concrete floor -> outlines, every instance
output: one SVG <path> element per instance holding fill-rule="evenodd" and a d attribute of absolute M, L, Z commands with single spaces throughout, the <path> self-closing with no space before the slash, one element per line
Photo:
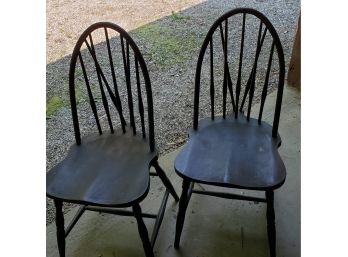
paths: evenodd
<path fill-rule="evenodd" d="M 256 204 L 252 202 L 229 200 L 193 194 L 188 208 L 181 240 L 180 250 L 175 250 L 173 246 L 175 230 L 175 223 L 178 206 L 170 196 L 154 250 L 156 256 L 216 257 L 245 256 L 256 257 L 269 256 L 266 226 L 266 206 L 262 203 Z M 287 178 L 285 184 L 279 189 L 275 191 L 275 204 L 277 239 L 277 256 L 288 257 L 300 256 L 300 163 L 300 93 L 296 88 L 285 87 L 279 132 L 283 140 L 282 146 L 279 150 L 287 169 Z M 67 239 L 66 252 L 68 257 L 89 256 L 101 257 L 136 256 L 145 256 L 134 218 L 103 214 L 87 211 L 81 218 Z M 146 200 L 141 205 L 144 212 L 157 213 L 163 195 L 164 189 L 158 178 L 151 178 L 151 190 Z M 181 192 L 181 179 L 173 172 L 173 160 L 180 149 L 160 157 L 160 162 L 173 184 L 179 195 Z M 54 223 L 46 227 L 46 256 L 58 256 Z M 268 96 L 264 112 L 266 120 L 272 121 L 273 108 L 276 95 L 273 93 Z M 263 196 L 263 193 L 238 190 L 225 190 L 242 194 Z M 147 218 L 145 221 L 150 235 L 155 221 Z M 74 209 L 64 216 L 67 225 L 78 208 Z M 195 187 L 209 188 L 208 186 L 196 184 Z"/>

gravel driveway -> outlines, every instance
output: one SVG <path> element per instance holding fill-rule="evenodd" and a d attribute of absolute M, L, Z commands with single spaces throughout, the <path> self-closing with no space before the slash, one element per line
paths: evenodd
<path fill-rule="evenodd" d="M 156 144 L 161 154 L 171 151 L 185 142 L 187 129 L 192 123 L 193 84 L 198 53 L 206 33 L 215 19 L 230 9 L 238 7 L 248 7 L 256 9 L 264 13 L 273 24 L 279 35 L 284 49 L 286 68 L 289 63 L 297 21 L 300 11 L 300 0 L 294 0 L 222 1 L 218 0 L 210 1 L 140 1 L 123 1 L 87 1 L 67 1 L 47 0 L 47 73 L 46 94 L 47 100 L 46 167 L 47 171 L 60 161 L 65 155 L 70 145 L 74 142 L 71 116 L 68 98 L 68 71 L 71 51 L 78 37 L 87 26 L 96 21 L 110 21 L 120 25 L 129 31 L 143 54 L 148 67 L 152 85 L 155 113 L 155 126 Z M 47 199 L 47 225 L 54 220 L 54 208 L 51 200 Z M 87 103 L 81 100 L 81 109 L 87 109 Z M 253 46 L 246 46 L 245 51 L 255 51 Z M 72 207 L 66 204 L 65 213 Z M 257 100 L 260 92 L 256 92 Z M 82 129 L 88 130 L 88 126 Z"/>

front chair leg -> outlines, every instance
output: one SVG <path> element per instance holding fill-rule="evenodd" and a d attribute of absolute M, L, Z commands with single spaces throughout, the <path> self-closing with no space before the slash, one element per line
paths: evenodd
<path fill-rule="evenodd" d="M 133 208 L 134 215 L 137 221 L 138 226 L 138 230 L 142 241 L 146 257 L 154 257 L 153 251 L 149 238 L 147 229 L 143 221 L 142 216 L 142 212 L 139 204 L 135 204 L 132 208 Z"/>
<path fill-rule="evenodd" d="M 189 199 L 188 196 L 188 192 L 190 184 L 190 183 L 188 180 L 184 179 L 182 185 L 182 192 L 179 203 L 179 209 L 177 218 L 176 223 L 176 229 L 174 246 L 175 248 L 179 248 L 180 239 L 183 227 L 186 211 L 188 204 Z"/>
<path fill-rule="evenodd" d="M 56 210 L 56 231 L 58 248 L 60 257 L 65 257 L 65 238 L 64 221 L 64 217 L 62 209 L 63 203 L 61 200 L 54 200 L 54 202 Z"/>
<path fill-rule="evenodd" d="M 179 198 L 175 191 L 175 190 L 172 184 L 161 167 L 160 166 L 157 160 L 153 163 L 153 166 L 155 169 L 158 175 L 162 181 L 165 186 L 176 201 L 179 201 Z"/>
<path fill-rule="evenodd" d="M 266 191 L 267 209 L 267 222 L 268 240 L 269 244 L 270 254 L 271 257 L 275 257 L 276 255 L 276 236 L 275 221 L 274 202 L 274 194 L 273 190 L 269 190 L 271 191 Z"/>

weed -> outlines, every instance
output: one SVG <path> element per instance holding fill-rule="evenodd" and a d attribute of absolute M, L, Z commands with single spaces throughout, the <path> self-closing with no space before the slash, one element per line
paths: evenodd
<path fill-rule="evenodd" d="M 57 110 L 65 105 L 65 103 L 63 99 L 57 96 L 53 96 L 47 101 L 46 106 L 46 118 L 50 118 L 55 114 Z"/>
<path fill-rule="evenodd" d="M 173 11 L 172 10 L 172 15 L 170 16 L 173 21 L 186 21 L 191 19 L 191 17 L 190 16 L 186 16 L 179 13 L 177 13 Z"/>
<path fill-rule="evenodd" d="M 197 44 L 195 34 L 191 32 L 185 34 L 166 27 L 161 26 L 157 24 L 147 24 L 137 29 L 134 33 L 138 34 L 146 43 L 149 47 L 147 51 L 143 54 L 148 56 L 159 65 L 159 68 L 164 68 L 169 67 L 186 62 L 190 56 L 193 49 L 197 48 Z"/>

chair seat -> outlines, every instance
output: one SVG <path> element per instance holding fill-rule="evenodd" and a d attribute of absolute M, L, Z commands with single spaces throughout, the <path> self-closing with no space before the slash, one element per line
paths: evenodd
<path fill-rule="evenodd" d="M 140 201 L 146 196 L 149 189 L 149 169 L 151 161 L 157 156 L 157 152 L 150 152 L 148 141 L 139 136 L 133 136 L 132 132 L 128 132 L 124 134 L 119 130 L 112 134 L 94 135 L 83 138 L 81 145 L 73 145 L 70 149 L 66 158 L 60 163 L 48 172 L 46 179 L 46 188 L 47 196 L 70 202 L 103 206 L 117 207 L 128 206 L 132 203 Z"/>
<path fill-rule="evenodd" d="M 196 131 L 192 130 L 189 131 L 189 140 L 177 157 L 175 161 L 175 169 L 178 175 L 196 182 L 220 186 L 248 189 L 261 190 L 278 188 L 284 183 L 286 175 L 285 166 L 278 152 L 278 148 L 281 142 L 280 135 L 276 138 L 272 138 L 272 127 L 263 121 L 260 125 L 254 118 L 247 121 L 246 117 L 240 114 L 238 118 L 230 117 L 223 118 L 218 116 L 213 120 L 207 118 L 200 121 Z"/>

